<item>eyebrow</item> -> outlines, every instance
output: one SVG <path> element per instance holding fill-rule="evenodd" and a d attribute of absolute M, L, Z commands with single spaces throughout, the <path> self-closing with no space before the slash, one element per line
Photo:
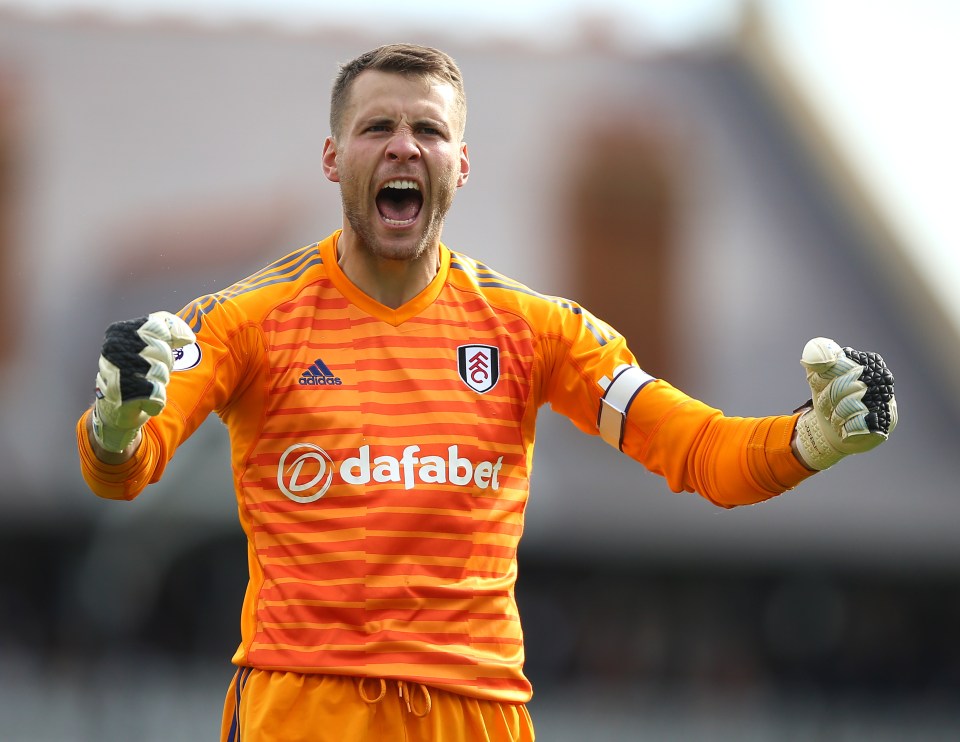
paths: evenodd
<path fill-rule="evenodd" d="M 417 117 L 409 120 L 411 125 L 415 128 L 428 127 L 436 129 L 446 134 L 450 134 L 455 127 L 452 123 L 443 121 L 442 119 L 429 116 Z M 363 127 L 375 125 L 382 125 L 393 126 L 397 121 L 397 117 L 389 114 L 375 114 L 368 117 L 360 118 L 357 123 L 359 127 Z"/>

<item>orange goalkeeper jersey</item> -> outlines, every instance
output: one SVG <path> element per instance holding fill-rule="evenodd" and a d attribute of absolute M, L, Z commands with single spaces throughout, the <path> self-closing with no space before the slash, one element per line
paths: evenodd
<path fill-rule="evenodd" d="M 543 295 L 441 245 L 439 274 L 419 295 L 396 311 L 379 304 L 353 286 L 336 264 L 338 231 L 322 242 L 294 252 L 226 290 L 196 300 L 179 313 L 197 333 L 197 344 L 179 351 L 165 410 L 144 427 L 143 443 L 132 460 L 114 468 L 96 460 L 80 420 L 77 433 L 84 477 L 99 496 L 128 500 L 158 478 L 177 447 L 215 410 L 229 429 L 234 480 L 241 524 L 248 538 L 249 583 L 242 609 L 242 640 L 233 662 L 268 669 L 405 679 L 495 701 L 526 702 L 532 691 L 523 673 L 523 641 L 515 599 L 516 559 L 530 479 L 537 411 L 544 402 L 664 477 L 674 491 L 695 491 L 723 506 L 758 502 L 788 489 L 809 475 L 789 450 L 794 417 L 730 418 L 643 372 L 617 332 L 574 303 Z"/>

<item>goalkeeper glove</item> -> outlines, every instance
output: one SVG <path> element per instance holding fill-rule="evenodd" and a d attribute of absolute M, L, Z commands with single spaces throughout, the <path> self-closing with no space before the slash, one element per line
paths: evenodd
<path fill-rule="evenodd" d="M 812 469 L 825 470 L 847 455 L 868 451 L 885 441 L 896 426 L 898 418 L 894 389 L 894 378 L 880 355 L 841 347 L 831 339 L 815 338 L 806 343 L 801 359 L 813 396 L 797 423 L 797 447 L 803 461 Z"/>
<path fill-rule="evenodd" d="M 96 378 L 96 397 L 92 413 L 92 429 L 95 441 L 107 451 L 121 452 L 134 441 L 142 425 L 151 417 L 160 413 L 166 404 L 166 388 L 174 362 L 173 350 L 195 342 L 195 334 L 181 318 L 168 312 L 155 312 L 146 317 L 113 323 L 107 328 L 99 362 L 99 372 Z"/>

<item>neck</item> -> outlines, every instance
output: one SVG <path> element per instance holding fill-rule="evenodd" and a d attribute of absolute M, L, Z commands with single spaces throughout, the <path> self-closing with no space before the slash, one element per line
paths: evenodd
<path fill-rule="evenodd" d="M 343 232 L 337 244 L 338 264 L 345 275 L 358 289 L 379 303 L 392 309 L 396 309 L 408 302 L 424 290 L 438 273 L 440 264 L 439 245 L 429 247 L 415 258 L 397 259 L 387 258 L 374 254 L 368 247 L 358 244 L 355 237 Z"/>

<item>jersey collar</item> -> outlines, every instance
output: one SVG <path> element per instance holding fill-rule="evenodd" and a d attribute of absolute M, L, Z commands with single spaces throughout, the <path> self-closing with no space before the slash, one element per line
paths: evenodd
<path fill-rule="evenodd" d="M 385 306 L 370 297 L 355 286 L 343 272 L 337 261 L 337 245 L 342 230 L 338 230 L 319 245 L 322 260 L 327 274 L 333 283 L 350 302 L 364 312 L 395 327 L 421 313 L 437 299 L 447 279 L 450 266 L 450 250 L 441 243 L 439 247 L 440 266 L 438 272 L 427 286 L 416 296 L 396 309 Z"/>

